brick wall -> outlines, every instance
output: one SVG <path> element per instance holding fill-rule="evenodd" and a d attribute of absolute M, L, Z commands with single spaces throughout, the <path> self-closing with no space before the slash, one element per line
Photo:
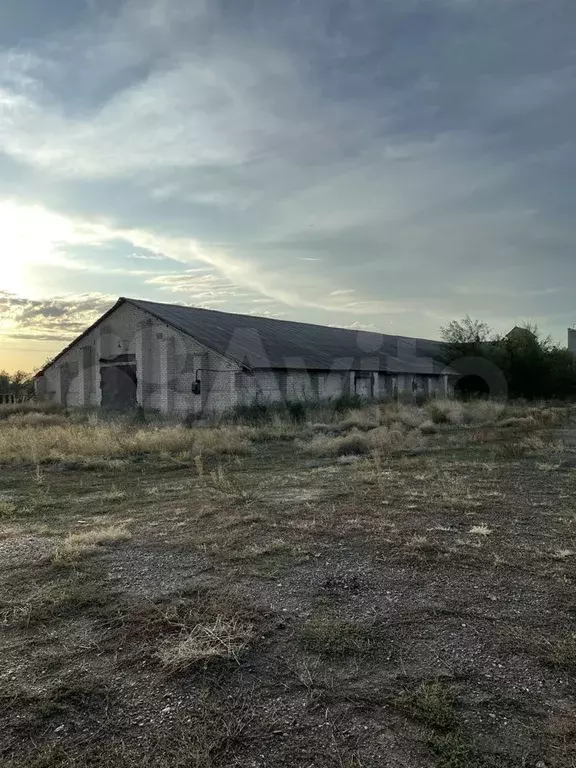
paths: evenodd
<path fill-rule="evenodd" d="M 100 325 L 79 341 L 45 372 L 43 381 L 38 382 L 37 391 L 43 398 L 60 402 L 69 407 L 101 405 L 100 358 L 134 354 L 136 361 L 137 383 L 137 402 L 145 408 L 181 414 L 225 411 L 239 405 L 336 398 L 354 393 L 355 373 L 348 371 L 325 372 L 289 371 L 244 371 L 239 366 L 175 330 L 133 305 L 126 303 L 121 305 Z M 445 377 L 436 376 L 372 374 L 372 393 L 377 397 L 394 396 L 394 392 L 444 392 Z M 201 394 L 193 394 L 192 388 L 197 376 L 201 382 Z"/>
<path fill-rule="evenodd" d="M 71 407 L 82 406 L 99 406 L 101 402 L 100 373 L 100 358 L 126 354 L 135 355 L 137 374 L 137 402 L 144 407 L 169 412 L 187 413 L 191 411 L 199 413 L 206 409 L 227 409 L 234 405 L 233 375 L 240 368 L 222 356 L 208 350 L 189 337 L 156 320 L 138 308 L 127 303 L 121 305 L 100 325 L 83 338 L 45 371 L 43 383 L 37 389 L 43 391 L 43 397 Z M 192 386 L 197 374 L 202 381 L 201 395 L 192 394 Z M 221 374 L 215 371 L 229 371 Z"/>

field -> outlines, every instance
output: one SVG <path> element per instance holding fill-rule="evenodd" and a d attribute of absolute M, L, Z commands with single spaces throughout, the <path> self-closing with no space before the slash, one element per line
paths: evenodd
<path fill-rule="evenodd" d="M 385 403 L 364 408 L 250 415 L 196 429 L 139 418 L 111 421 L 92 414 L 6 410 L 0 414 L 0 764 L 7 768 L 130 767 L 147 768 L 317 767 L 354 768 L 535 768 L 576 767 L 576 413 L 571 407 L 435 402 L 420 406 Z"/>

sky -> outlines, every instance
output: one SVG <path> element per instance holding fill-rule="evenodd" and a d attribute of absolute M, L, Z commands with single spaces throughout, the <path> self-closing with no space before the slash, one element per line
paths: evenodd
<path fill-rule="evenodd" d="M 576 320 L 576 36 L 575 0 L 124 0 L 23 0 L 0 4 L 0 369 L 34 371 L 122 296 L 437 339 L 441 325 L 467 314 L 487 321 L 498 333 L 529 320 L 561 343 Z"/>

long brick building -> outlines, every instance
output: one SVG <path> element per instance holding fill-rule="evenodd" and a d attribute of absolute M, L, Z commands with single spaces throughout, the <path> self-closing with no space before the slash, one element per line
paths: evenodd
<path fill-rule="evenodd" d="M 451 385 L 450 370 L 439 360 L 441 347 L 439 342 L 203 309 L 123 298 L 35 375 L 37 398 L 58 402 L 68 407 L 91 406 L 121 409 L 139 406 L 164 412 L 201 414 L 261 402 L 326 399 L 355 394 L 367 398 L 393 396 L 400 392 L 447 393 Z"/>

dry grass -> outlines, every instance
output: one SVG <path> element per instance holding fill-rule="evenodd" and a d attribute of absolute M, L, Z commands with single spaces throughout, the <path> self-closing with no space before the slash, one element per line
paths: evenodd
<path fill-rule="evenodd" d="M 395 420 L 408 429 L 415 429 L 419 427 L 429 419 L 428 415 L 424 409 L 413 405 L 407 405 L 399 404 L 388 409 L 387 421 Z"/>
<path fill-rule="evenodd" d="M 465 409 L 464 404 L 456 401 L 446 400 L 436 400 L 427 405 L 427 409 L 430 420 L 435 424 L 462 424 L 465 420 Z"/>
<path fill-rule="evenodd" d="M 505 416 L 507 407 L 504 402 L 492 400 L 472 400 L 463 404 L 464 415 L 463 419 L 465 423 L 475 424 L 494 423 L 499 421 Z"/>
<path fill-rule="evenodd" d="M 449 415 L 432 419 L 432 403 L 419 408 L 393 403 L 333 414 L 316 412 L 325 426 L 314 430 L 308 421 L 254 423 L 233 432 L 253 441 L 250 457 L 215 460 L 196 452 L 185 462 L 161 454 L 82 457 L 54 466 L 2 463 L 5 538 L 1 540 L 0 632 L 6 668 L 0 702 L 3 715 L 0 762 L 14 768 L 189 766 L 212 768 L 217 765 L 318 766 L 434 765 L 438 768 L 490 768 L 536 764 L 575 765 L 572 679 L 576 665 L 572 577 L 576 547 L 572 463 L 554 448 L 559 433 L 520 405 L 439 404 Z M 521 443 L 526 438 L 541 460 L 553 460 L 558 471 L 539 472 L 536 460 L 495 461 L 495 446 Z M 107 522 L 126 521 L 132 515 L 135 542 L 112 548 L 116 535 L 94 535 Z M 320 460 L 300 449 L 314 440 L 316 448 L 334 455 L 354 444 L 369 453 Z M 58 545 L 65 564 L 81 563 L 77 568 L 56 568 L 49 562 L 50 546 Z M 113 434 L 158 433 L 158 426 L 132 424 Z M 77 425 L 89 437 L 98 423 Z M 52 426 L 20 426 L 49 434 Z M 18 515 L 18 528 L 9 528 L 11 514 Z M 403 449 L 424 444 L 425 454 Z M 105 692 L 88 691 L 99 680 Z M 72 694 L 59 695 L 63 682 Z"/>
<path fill-rule="evenodd" d="M 17 510 L 17 506 L 12 502 L 4 499 L 0 499 L 0 519 L 3 517 L 10 517 L 14 515 Z"/>
<path fill-rule="evenodd" d="M 42 414 L 63 414 L 65 410 L 60 404 L 52 403 L 41 403 L 33 401 L 27 401 L 22 403 L 6 404 L 0 404 L 0 421 L 4 420 L 19 414 L 31 414 L 35 413 Z"/>
<path fill-rule="evenodd" d="M 268 421 L 257 426 L 249 426 L 245 427 L 247 437 L 255 442 L 265 442 L 279 440 L 293 440 L 301 431 L 301 425 L 288 421 L 280 416 L 276 415 Z"/>
<path fill-rule="evenodd" d="M 339 437 L 325 436 L 316 436 L 308 443 L 303 445 L 303 448 L 306 452 L 321 456 L 335 456 L 356 455 L 369 453 L 372 449 L 369 437 L 365 434 L 355 429 L 347 435 Z"/>
<path fill-rule="evenodd" d="M 422 434 L 426 435 L 430 435 L 438 433 L 438 428 L 432 420 L 427 420 L 421 424 L 419 428 Z"/>
<path fill-rule="evenodd" d="M 161 647 L 158 654 L 163 665 L 171 670 L 182 670 L 199 662 L 206 662 L 216 659 L 231 659 L 238 662 L 241 655 L 246 649 L 254 636 L 254 626 L 234 618 L 231 619 L 218 615 L 213 622 L 206 624 L 198 624 L 182 636 L 175 639 L 171 638 L 165 641 Z"/>
<path fill-rule="evenodd" d="M 131 539 L 131 533 L 124 524 L 116 524 L 84 532 L 70 534 L 53 551 L 51 559 L 54 565 L 63 566 L 75 565 L 84 557 L 95 552 L 99 547 L 122 542 Z"/>
<path fill-rule="evenodd" d="M 344 432 L 354 428 L 364 431 L 368 431 L 377 428 L 382 422 L 381 412 L 377 407 L 369 406 L 363 409 L 353 409 L 348 412 L 347 418 L 333 425 L 337 431 Z"/>
<path fill-rule="evenodd" d="M 475 425 L 484 426 L 495 425 L 507 427 L 514 426 L 529 428 L 540 426 L 554 426 L 562 422 L 566 417 L 566 408 L 548 408 L 541 406 L 526 406 L 516 403 L 511 404 L 496 400 L 473 400 L 464 402 L 448 399 L 437 399 L 431 401 L 423 407 L 423 411 L 428 413 L 431 420 L 434 424 L 459 425 Z"/>
<path fill-rule="evenodd" d="M 383 639 L 379 627 L 364 625 L 342 620 L 329 615 L 316 617 L 301 628 L 297 636 L 299 646 L 306 652 L 334 659 L 342 658 L 350 656 L 360 656 L 367 655 L 378 646 L 382 644 Z"/>
<path fill-rule="evenodd" d="M 72 578 L 61 581 L 56 581 L 30 586 L 26 585 L 26 590 L 24 594 L 0 600 L 0 626 L 8 627 L 27 627 L 39 623 L 45 623 L 53 618 L 65 616 L 75 613 L 92 605 L 98 604 L 106 599 L 106 589 L 89 581 L 84 581 L 75 574 Z"/>
<path fill-rule="evenodd" d="M 470 534 L 485 537 L 491 534 L 492 530 L 485 524 L 484 523 L 472 526 L 469 531 Z"/>
<path fill-rule="evenodd" d="M 461 429 L 450 433 L 455 440 L 481 442 L 493 442 L 494 435 L 483 435 L 487 428 L 516 427 L 525 431 L 553 426 L 566 418 L 567 408 L 547 408 L 506 404 L 498 401 L 484 400 L 465 402 L 447 399 L 435 399 L 422 406 L 399 403 L 388 403 L 350 411 L 347 418 L 341 421 L 327 421 L 308 425 L 308 429 L 313 435 L 311 440 L 301 446 L 306 452 L 325 457 L 369 454 L 375 451 L 384 454 L 402 450 L 421 449 L 425 444 L 424 436 L 435 436 L 443 426 Z M 529 452 L 546 450 L 557 452 L 564 450 L 562 445 L 544 444 L 541 437 L 534 435 L 524 439 L 494 447 L 498 457 L 508 459 L 521 458 Z M 470 432 L 467 428 L 471 425 L 478 425 L 480 431 Z"/>
<path fill-rule="evenodd" d="M 504 402 L 489 400 L 481 400 L 462 402 L 452 399 L 437 398 L 431 400 L 423 406 L 412 404 L 387 402 L 379 405 L 350 410 L 344 420 L 337 421 L 328 414 L 324 422 L 312 424 L 313 431 L 328 433 L 346 432 L 354 428 L 363 431 L 372 430 L 382 425 L 389 427 L 412 430 L 426 428 L 431 432 L 430 425 L 458 425 L 499 423 L 508 413 L 511 419 L 525 418 L 534 421 L 536 414 L 543 424 L 552 425 L 556 423 L 563 409 L 523 408 L 519 406 L 509 407 Z"/>
<path fill-rule="evenodd" d="M 553 559 L 561 561 L 571 557 L 575 554 L 575 551 L 571 549 L 557 549 L 551 555 Z"/>
<path fill-rule="evenodd" d="M 0 460 L 25 461 L 54 461 L 80 458 L 85 459 L 121 457 L 132 454 L 184 453 L 191 455 L 234 455 L 247 453 L 250 447 L 245 428 L 191 429 L 179 426 L 131 428 L 120 424 L 72 424 L 44 427 L 39 429 L 35 426 L 15 426 L 8 421 L 0 427 Z"/>
<path fill-rule="evenodd" d="M 425 442 L 421 431 L 402 432 L 402 430 L 382 426 L 363 433 L 357 429 L 353 429 L 349 434 L 341 436 L 317 435 L 310 441 L 301 445 L 305 452 L 327 457 L 369 454 L 375 452 L 381 454 L 386 454 L 404 450 L 413 450 L 421 448 Z"/>
<path fill-rule="evenodd" d="M 27 426 L 36 427 L 66 426 L 69 422 L 68 417 L 62 413 L 46 413 L 34 411 L 23 413 L 18 413 L 7 417 L 7 425 L 14 426 L 23 427 Z"/>
<path fill-rule="evenodd" d="M 492 425 L 512 427 L 526 430 L 551 427 L 566 419 L 569 409 L 538 406 L 511 405 L 488 400 L 473 401 L 464 403 L 448 399 L 434 399 L 423 406 L 387 402 L 349 410 L 343 414 L 332 408 L 310 404 L 302 407 L 309 417 L 321 417 L 323 421 L 298 423 L 278 413 L 264 422 L 251 425 L 226 424 L 225 419 L 216 427 L 188 428 L 151 416 L 148 425 L 132 424 L 123 419 L 106 423 L 101 415 L 74 411 L 68 414 L 59 407 L 41 408 L 35 403 L 2 407 L 0 414 L 0 461 L 75 461 L 87 464 L 120 459 L 137 454 L 178 454 L 182 460 L 192 460 L 198 456 L 241 455 L 249 452 L 252 444 L 269 441 L 291 441 L 311 434 L 312 438 L 305 450 L 318 455 L 331 456 L 369 453 L 376 450 L 382 453 L 418 447 L 423 435 L 435 435 L 440 426 Z M 535 436 L 531 445 L 523 444 L 516 450 L 518 457 L 538 448 Z M 515 458 L 508 447 L 505 458 Z"/>
<path fill-rule="evenodd" d="M 528 454 L 529 450 L 526 446 L 519 442 L 510 442 L 508 443 L 504 443 L 496 444 L 493 451 L 495 459 L 499 459 L 513 461 L 524 458 Z"/>
<path fill-rule="evenodd" d="M 230 501 L 240 504 L 247 504 L 255 500 L 258 494 L 256 488 L 247 487 L 237 477 L 226 472 L 220 464 L 215 471 L 210 473 L 210 478 L 214 489 L 223 497 Z M 202 477 L 204 473 L 199 471 L 199 462 L 196 462 L 196 466 L 199 476 Z"/>
<path fill-rule="evenodd" d="M 530 405 L 523 405 L 519 403 L 507 403 L 495 400 L 473 400 L 466 402 L 461 402 L 451 399 L 435 399 L 426 404 L 422 409 L 415 409 L 427 414 L 431 421 L 435 424 L 460 425 L 495 425 L 507 427 L 522 427 L 526 429 L 541 427 L 552 427 L 560 424 L 566 420 L 569 413 L 568 409 L 561 407 L 546 407 L 542 404 Z M 417 426 L 420 417 L 411 407 L 407 413 L 405 405 L 403 418 Z"/>
<path fill-rule="evenodd" d="M 549 454 L 557 454 L 567 452 L 568 448 L 562 440 L 545 439 L 542 435 L 531 435 L 523 438 L 520 443 L 521 447 L 526 449 L 528 453 L 540 454 L 544 453 Z"/>

